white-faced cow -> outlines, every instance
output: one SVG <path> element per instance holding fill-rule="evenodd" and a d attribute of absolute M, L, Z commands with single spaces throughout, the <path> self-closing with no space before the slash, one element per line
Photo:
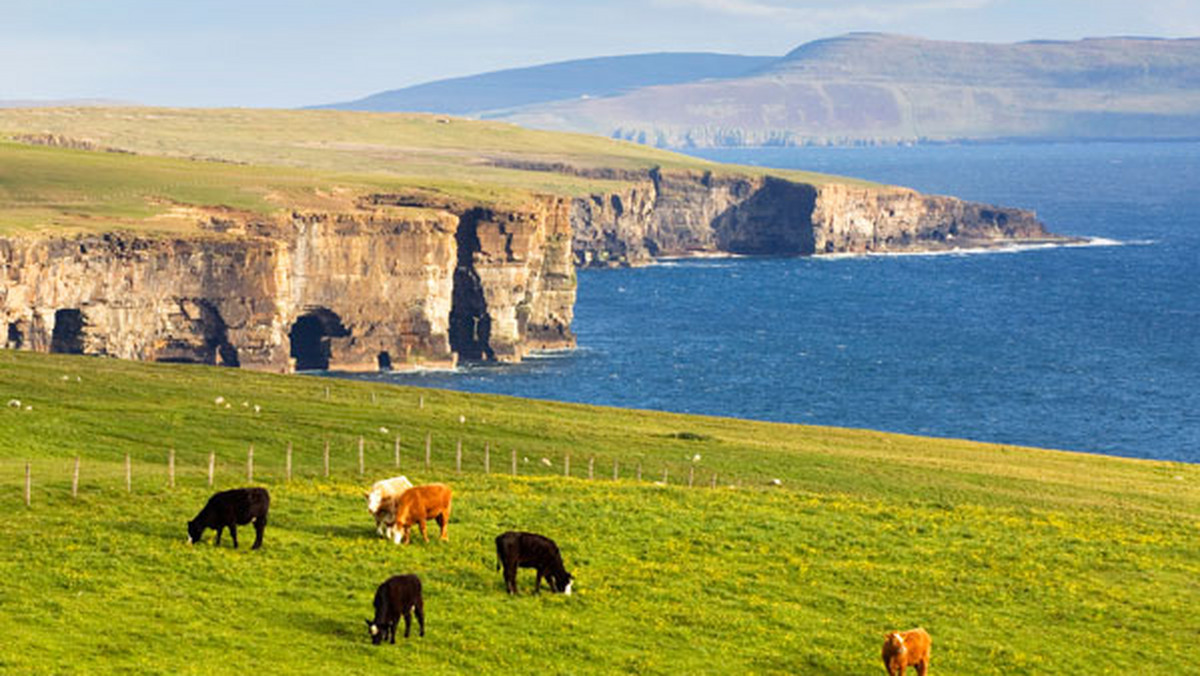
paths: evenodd
<path fill-rule="evenodd" d="M 243 525 L 253 521 L 256 532 L 256 538 L 252 549 L 260 549 L 268 517 L 270 498 L 267 489 L 254 487 L 227 490 L 213 494 L 196 517 L 187 524 L 189 545 L 199 541 L 205 529 L 210 528 L 216 530 L 214 545 L 218 545 L 224 528 L 228 526 L 234 549 L 238 547 L 237 534 L 237 525 Z"/>
<path fill-rule="evenodd" d="M 391 577 L 378 587 L 374 599 L 375 616 L 373 620 L 366 620 L 373 644 L 377 645 L 386 640 L 395 644 L 395 631 L 399 618 L 403 616 L 405 623 L 405 638 L 409 638 L 412 613 L 416 615 L 419 626 L 419 635 L 424 637 L 424 614 L 421 582 L 418 576 L 411 574 Z"/>
<path fill-rule="evenodd" d="M 571 595 L 573 581 L 572 576 L 565 570 L 558 547 L 554 541 L 539 534 L 509 531 L 497 536 L 495 540 L 498 559 L 497 570 L 502 566 L 507 590 L 509 594 L 517 594 L 516 576 L 518 568 L 532 568 L 536 569 L 535 593 L 540 593 L 541 578 L 545 577 L 552 591 Z"/>
<path fill-rule="evenodd" d="M 406 476 L 397 476 L 375 482 L 371 489 L 366 495 L 368 511 L 375 517 L 377 533 L 384 535 L 386 527 L 385 519 L 389 515 L 381 510 L 384 501 L 398 496 L 413 486 Z"/>

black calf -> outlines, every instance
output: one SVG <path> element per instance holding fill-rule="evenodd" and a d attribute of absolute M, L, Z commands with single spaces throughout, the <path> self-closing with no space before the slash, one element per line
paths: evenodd
<path fill-rule="evenodd" d="M 375 615 L 374 620 L 366 620 L 370 632 L 373 644 L 377 645 L 386 639 L 394 645 L 396 624 L 402 614 L 405 622 L 405 638 L 410 637 L 411 617 L 414 611 L 419 624 L 419 635 L 424 637 L 424 618 L 421 582 L 418 576 L 410 574 L 391 577 L 377 588 L 374 600 Z"/>
<path fill-rule="evenodd" d="M 508 531 L 495 538 L 498 559 L 497 570 L 503 565 L 506 588 L 509 594 L 517 594 L 516 576 L 518 568 L 536 568 L 535 593 L 539 593 L 541 581 L 545 577 L 552 591 L 571 595 L 572 577 L 564 568 L 559 550 L 555 542 L 543 536 L 533 533 Z"/>
<path fill-rule="evenodd" d="M 218 545 L 224 528 L 228 526 L 234 549 L 238 547 L 237 534 L 237 525 L 243 525 L 253 521 L 256 532 L 256 538 L 252 549 L 258 549 L 262 544 L 263 535 L 267 522 L 270 501 L 268 490 L 261 488 L 242 488 L 218 492 L 211 497 L 195 519 L 188 522 L 189 544 L 199 541 L 205 529 L 210 528 L 216 530 L 214 545 Z"/>

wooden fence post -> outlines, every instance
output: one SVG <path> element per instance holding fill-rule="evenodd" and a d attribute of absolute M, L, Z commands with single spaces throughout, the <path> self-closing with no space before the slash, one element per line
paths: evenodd
<path fill-rule="evenodd" d="M 358 441 L 358 457 L 359 475 L 361 476 L 365 473 L 365 469 L 364 462 L 365 464 L 364 451 L 364 438 L 361 434 Z"/>
<path fill-rule="evenodd" d="M 717 476 L 715 472 L 714 472 L 711 478 L 711 483 L 710 487 L 715 490 L 717 483 Z"/>
<path fill-rule="evenodd" d="M 398 434 L 395 438 L 394 447 L 394 451 L 395 467 L 399 468 L 401 463 L 400 456 L 400 437 Z"/>
<path fill-rule="evenodd" d="M 568 451 L 564 456 L 564 476 L 569 478 L 570 474 L 570 455 Z"/>
<path fill-rule="evenodd" d="M 689 465 L 688 482 L 688 486 L 689 488 L 693 487 L 694 483 L 694 465 Z"/>
<path fill-rule="evenodd" d="M 330 443 L 328 439 L 326 439 L 324 444 L 323 457 L 324 476 L 328 478 L 330 474 Z"/>
<path fill-rule="evenodd" d="M 595 460 L 594 456 L 590 456 L 588 464 L 588 474 L 587 476 L 588 480 L 592 480 L 594 477 L 594 460 Z"/>
<path fill-rule="evenodd" d="M 247 464 L 247 482 L 253 482 L 254 458 L 254 449 L 253 444 L 250 444 L 248 449 Z"/>
<path fill-rule="evenodd" d="M 669 475 L 668 474 L 668 469 L 664 467 L 663 474 L 663 478 L 662 480 L 663 484 L 668 484 Z"/>
<path fill-rule="evenodd" d="M 286 464 L 285 473 L 286 481 L 290 482 L 292 480 L 293 460 L 293 444 L 290 440 L 287 445 L 286 454 Z"/>
<path fill-rule="evenodd" d="M 456 445 L 456 463 L 455 468 L 457 473 L 461 474 L 462 454 L 462 442 L 459 438 Z"/>
<path fill-rule="evenodd" d="M 330 396 L 330 388 L 327 386 L 325 386 L 324 391 L 324 396 L 325 400 L 329 400 Z"/>
<path fill-rule="evenodd" d="M 214 481 L 215 457 L 215 452 L 210 452 L 208 460 L 208 469 L 207 473 L 208 487 L 212 489 Z"/>
<path fill-rule="evenodd" d="M 125 457 L 125 481 L 127 492 L 131 492 L 131 461 L 130 454 L 126 452 Z"/>
<path fill-rule="evenodd" d="M 72 485 L 72 499 L 77 499 L 80 471 L 80 465 L 81 463 L 80 456 L 77 455 L 75 459 L 73 472 Z"/>
<path fill-rule="evenodd" d="M 376 398 L 376 394 L 373 390 L 371 393 L 371 404 L 375 404 L 377 400 Z"/>
<path fill-rule="evenodd" d="M 511 455 L 511 475 L 516 476 L 518 471 L 517 458 L 517 452 L 514 448 Z"/>
<path fill-rule="evenodd" d="M 175 451 L 173 448 L 169 450 L 168 463 L 168 468 L 169 488 L 175 488 Z"/>
<path fill-rule="evenodd" d="M 31 506 L 31 466 L 28 460 L 25 465 L 25 489 L 24 493 L 25 503 L 27 508 Z"/>
<path fill-rule="evenodd" d="M 427 433 L 425 443 L 425 464 L 426 470 L 431 470 L 431 433 Z"/>
<path fill-rule="evenodd" d="M 637 465 L 636 476 L 637 481 L 642 481 L 642 462 L 639 458 Z"/>
<path fill-rule="evenodd" d="M 418 408 L 423 410 L 424 406 L 424 398 L 423 394 L 419 396 L 419 403 Z"/>
<path fill-rule="evenodd" d="M 613 465 L 613 480 L 615 481 L 619 479 L 619 469 L 618 460 L 614 458 Z"/>
<path fill-rule="evenodd" d="M 490 474 L 490 441 L 485 443 L 485 447 L 484 464 L 485 474 Z"/>

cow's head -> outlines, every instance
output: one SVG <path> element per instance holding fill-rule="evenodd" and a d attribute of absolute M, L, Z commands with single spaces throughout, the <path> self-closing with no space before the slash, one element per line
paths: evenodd
<path fill-rule="evenodd" d="M 379 645 L 382 641 L 387 640 L 390 631 L 392 631 L 394 625 L 384 624 L 379 624 L 372 620 L 366 620 L 366 621 L 373 645 Z"/>
<path fill-rule="evenodd" d="M 378 490 L 374 490 L 364 494 L 364 496 L 368 503 L 367 509 L 373 514 L 379 510 L 382 500 L 382 493 Z"/>
<path fill-rule="evenodd" d="M 550 580 L 554 588 L 554 591 L 563 593 L 566 595 L 571 595 L 572 591 L 573 579 L 572 575 L 564 570 L 559 573 L 551 575 Z"/>
<path fill-rule="evenodd" d="M 197 521 L 199 520 L 193 520 L 188 522 L 187 526 L 188 536 L 188 543 L 193 544 L 199 541 L 204 531 L 204 526 Z"/>

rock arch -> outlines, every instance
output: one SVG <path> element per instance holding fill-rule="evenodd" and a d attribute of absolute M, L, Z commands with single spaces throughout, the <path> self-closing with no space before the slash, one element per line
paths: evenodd
<path fill-rule="evenodd" d="M 54 323 L 51 336 L 50 352 L 65 354 L 83 354 L 83 331 L 85 324 L 84 318 L 81 310 L 76 308 L 55 310 Z"/>
<path fill-rule="evenodd" d="M 351 332 L 343 326 L 339 316 L 328 308 L 316 307 L 309 310 L 295 319 L 289 332 L 290 356 L 294 361 L 294 371 L 327 370 L 330 365 L 331 355 L 331 338 L 348 336 Z"/>

